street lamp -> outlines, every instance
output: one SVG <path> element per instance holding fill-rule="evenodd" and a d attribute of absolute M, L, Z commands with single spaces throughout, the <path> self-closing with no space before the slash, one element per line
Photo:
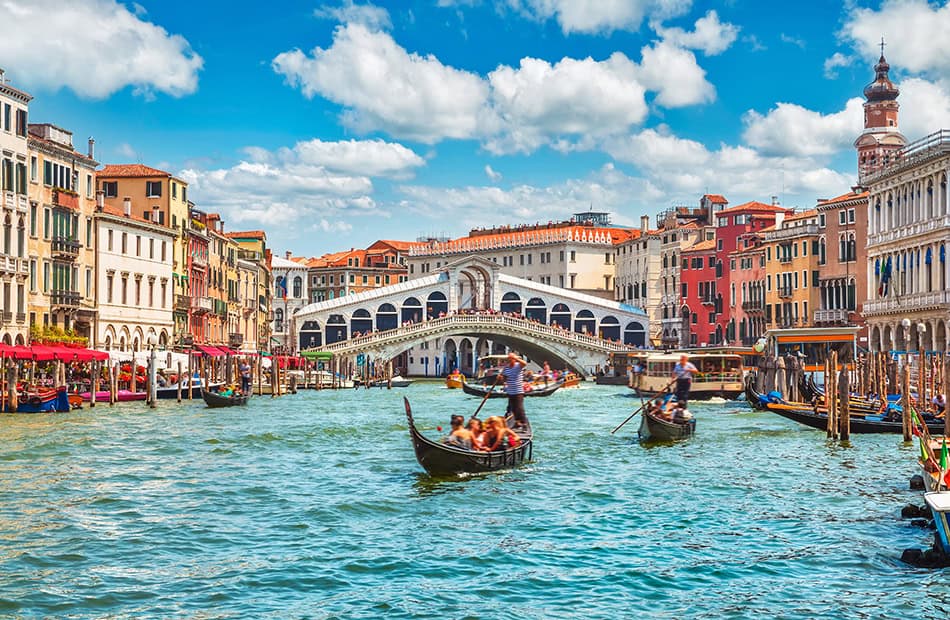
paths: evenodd
<path fill-rule="evenodd" d="M 156 351 L 157 339 L 155 333 L 150 333 L 146 339 L 146 343 L 149 349 L 148 384 L 148 402 L 150 408 L 156 408 L 157 390 L 157 355 Z M 133 367 L 133 373 L 136 371 Z"/>

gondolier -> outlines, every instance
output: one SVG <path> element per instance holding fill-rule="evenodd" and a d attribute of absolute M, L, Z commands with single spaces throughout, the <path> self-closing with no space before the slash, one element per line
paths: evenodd
<path fill-rule="evenodd" d="M 527 426 L 527 419 L 524 406 L 524 372 L 527 362 L 514 352 L 509 352 L 507 366 L 503 369 L 501 374 L 505 380 L 505 392 L 508 397 L 508 412 L 515 417 L 515 428 Z"/>
<path fill-rule="evenodd" d="M 680 355 L 680 361 L 674 365 L 673 372 L 673 377 L 676 382 L 676 400 L 686 406 L 691 388 L 693 374 L 699 370 L 690 362 L 687 354 Z"/>

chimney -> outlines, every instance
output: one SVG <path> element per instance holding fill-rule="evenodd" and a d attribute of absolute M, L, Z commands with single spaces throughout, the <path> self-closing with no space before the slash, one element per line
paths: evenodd
<path fill-rule="evenodd" d="M 777 229 L 781 228 L 785 218 L 786 214 L 784 212 L 780 212 L 775 214 L 775 228 Z"/>
<path fill-rule="evenodd" d="M 642 234 L 646 234 L 649 229 L 649 225 L 650 217 L 647 215 L 641 215 L 640 222 L 641 224 L 640 229 Z"/>
<path fill-rule="evenodd" d="M 132 205 L 130 197 L 124 197 L 123 200 L 124 215 L 127 217 L 131 217 L 131 213 Z"/>
<path fill-rule="evenodd" d="M 104 207 L 104 202 L 105 192 L 101 190 L 96 193 L 96 212 L 102 212 Z"/>
<path fill-rule="evenodd" d="M 287 260 L 290 260 L 292 256 L 292 252 L 288 250 L 288 251 L 285 252 L 285 256 Z"/>
<path fill-rule="evenodd" d="M 91 159 L 95 159 L 95 141 L 93 137 L 89 137 L 88 140 L 87 156 Z"/>
<path fill-rule="evenodd" d="M 1 68 L 0 69 L 0 84 L 4 84 L 6 83 L 5 74 L 5 70 Z"/>

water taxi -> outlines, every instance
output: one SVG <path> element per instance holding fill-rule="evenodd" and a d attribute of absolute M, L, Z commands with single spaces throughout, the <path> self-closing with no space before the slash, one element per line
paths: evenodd
<path fill-rule="evenodd" d="M 738 397 L 744 391 L 742 358 L 739 354 L 721 353 L 688 353 L 690 362 L 698 369 L 693 378 L 690 394 L 690 400 L 706 400 L 716 397 L 732 400 Z M 644 373 L 632 377 L 628 386 L 642 396 L 652 396 L 663 391 L 670 384 L 673 374 L 673 368 L 683 354 L 678 352 L 669 353 L 651 353 L 646 356 Z"/>
<path fill-rule="evenodd" d="M 457 369 L 454 369 L 446 378 L 446 388 L 453 389 L 461 389 L 466 377 Z"/>

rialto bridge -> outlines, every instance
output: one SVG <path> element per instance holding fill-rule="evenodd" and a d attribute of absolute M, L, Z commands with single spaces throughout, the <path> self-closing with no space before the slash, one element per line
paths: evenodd
<path fill-rule="evenodd" d="M 520 351 L 535 361 L 546 360 L 584 375 L 605 364 L 609 353 L 644 346 L 649 332 L 648 318 L 641 309 L 602 298 L 502 274 L 497 264 L 474 255 L 449 264 L 429 275 L 397 284 L 305 306 L 292 315 L 300 350 L 317 349 L 349 357 L 363 352 L 377 360 L 394 358 L 402 352 L 432 342 L 454 344 L 464 339 L 494 345 L 467 351 L 463 370 L 476 367 L 478 356 L 506 346 Z"/>

